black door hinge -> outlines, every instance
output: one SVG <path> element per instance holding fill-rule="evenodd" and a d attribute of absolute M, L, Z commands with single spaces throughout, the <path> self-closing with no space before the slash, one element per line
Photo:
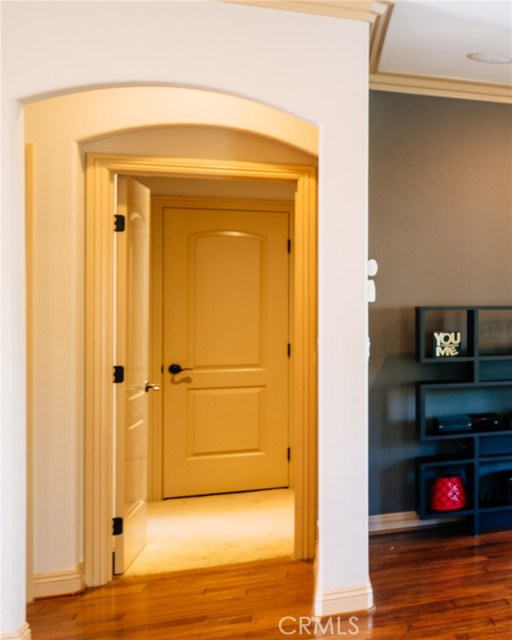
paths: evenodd
<path fill-rule="evenodd" d="M 287 243 L 288 253 L 291 253 L 292 247 L 292 243 L 291 239 L 288 239 L 288 245 Z"/>
<path fill-rule="evenodd" d="M 287 354 L 290 359 L 291 356 L 291 343 L 288 343 L 287 346 Z"/>
<path fill-rule="evenodd" d="M 290 462 L 291 458 L 291 449 L 289 446 L 287 449 L 287 461 Z"/>
<path fill-rule="evenodd" d="M 123 532 L 123 518 L 121 517 L 114 517 L 113 520 L 113 530 L 112 535 L 117 536 L 117 535 L 121 535 Z"/>
<path fill-rule="evenodd" d="M 113 367 L 114 371 L 113 375 L 114 377 L 113 382 L 116 383 L 120 383 L 124 382 L 124 366 L 115 366 Z"/>
<path fill-rule="evenodd" d="M 120 214 L 116 214 L 114 217 L 115 220 L 114 227 L 115 232 L 121 232 L 125 231 L 126 225 L 126 219 L 124 215 Z"/>

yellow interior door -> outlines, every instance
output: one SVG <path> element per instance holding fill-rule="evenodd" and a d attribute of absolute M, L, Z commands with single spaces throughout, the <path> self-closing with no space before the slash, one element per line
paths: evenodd
<path fill-rule="evenodd" d="M 124 367 L 124 381 L 115 384 L 116 396 L 116 456 L 115 517 L 122 518 L 122 533 L 114 537 L 114 573 L 122 573 L 131 563 L 146 543 L 147 445 L 147 391 L 151 388 L 148 384 L 149 266 L 150 190 L 131 178 L 118 177 L 118 213 L 124 216 L 125 230 L 115 233 L 117 258 L 116 301 L 117 318 L 115 363 Z"/>
<path fill-rule="evenodd" d="M 268 210 L 220 209 L 213 203 L 195 208 L 164 208 L 164 339 L 164 378 L 163 475 L 164 497 L 171 497 L 251 490 L 288 486 L 289 398 L 288 389 L 289 293 L 288 214 Z"/>

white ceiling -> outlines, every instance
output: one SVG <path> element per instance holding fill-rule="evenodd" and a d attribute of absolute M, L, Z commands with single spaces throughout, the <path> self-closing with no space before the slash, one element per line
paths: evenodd
<path fill-rule="evenodd" d="M 512 85 L 512 64 L 489 64 L 470 60 L 466 55 L 478 52 L 512 56 L 512 0 L 397 0 L 393 9 L 381 53 L 377 71 L 465 80 L 469 81 Z"/>
<path fill-rule="evenodd" d="M 302 12 L 347 19 L 366 20 L 372 25 L 370 60 L 370 85 L 372 89 L 454 97 L 512 103 L 512 64 L 489 64 L 468 59 L 468 54 L 481 53 L 512 56 L 512 0 L 219 0 L 254 5 L 266 9 Z"/>

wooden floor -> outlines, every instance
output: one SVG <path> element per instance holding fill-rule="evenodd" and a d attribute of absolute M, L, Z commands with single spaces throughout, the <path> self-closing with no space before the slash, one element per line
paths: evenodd
<path fill-rule="evenodd" d="M 131 640 L 242 640 L 246 639 L 275 640 L 321 637 L 391 640 L 412 639 L 461 640 L 510 640 L 512 636 L 512 532 L 501 532 L 474 537 L 428 532 L 371 538 L 371 575 L 376 604 L 375 611 L 356 614 L 357 620 L 348 616 L 322 620 L 316 634 L 308 618 L 312 615 L 313 568 L 310 563 L 278 560 L 205 570 L 197 570 L 140 578 L 119 578 L 109 586 L 89 590 L 83 595 L 37 601 L 29 606 L 28 617 L 34 640 L 122 639 Z"/>

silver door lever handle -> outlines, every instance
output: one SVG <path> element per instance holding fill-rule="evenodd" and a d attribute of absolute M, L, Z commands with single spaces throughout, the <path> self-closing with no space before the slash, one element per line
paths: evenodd
<path fill-rule="evenodd" d="M 155 391 L 159 391 L 160 388 L 159 385 L 147 382 L 146 381 L 145 388 L 145 392 L 147 393 L 151 390 Z"/>

